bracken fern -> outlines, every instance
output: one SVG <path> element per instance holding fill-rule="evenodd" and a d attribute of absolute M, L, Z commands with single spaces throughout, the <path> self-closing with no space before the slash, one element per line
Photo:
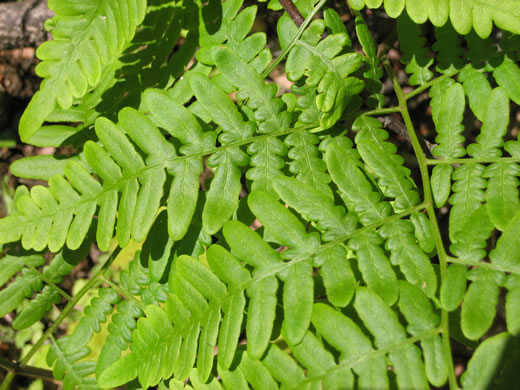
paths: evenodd
<path fill-rule="evenodd" d="M 66 389 L 110 388 L 126 384 L 163 389 L 301 389 L 468 388 L 513 388 L 518 381 L 520 318 L 520 140 L 514 140 L 509 119 L 520 103 L 520 5 L 515 0 L 348 0 L 356 16 L 350 32 L 326 1 L 300 0 L 295 3 L 305 20 L 300 27 L 285 13 L 277 24 L 281 53 L 274 61 L 264 33 L 252 32 L 257 6 L 243 7 L 243 0 L 209 1 L 53 1 L 48 2 L 57 15 L 46 23 L 55 39 L 40 46 L 37 72 L 44 80 L 20 121 L 20 139 L 38 146 L 73 146 L 78 153 L 72 156 L 37 156 L 15 161 L 10 171 L 22 178 L 46 180 L 48 185 L 18 186 L 9 216 L 0 220 L 0 242 L 5 246 L 0 272 L 0 316 L 10 313 L 27 300 L 11 325 L 22 330 L 41 320 L 54 305 L 68 301 L 42 337 L 16 365 L 2 364 L 11 370 L 1 389 L 5 389 L 47 339 L 52 342 L 46 361 Z M 377 45 L 360 10 L 382 6 L 394 28 L 412 88 L 406 95 L 387 57 L 389 42 Z M 112 254 L 73 297 L 59 285 L 94 244 Z M 378 117 L 400 113 L 418 168 L 413 173 Z M 427 143 L 414 128 L 407 102 L 421 93 L 430 105 L 435 134 Z M 73 332 L 55 340 L 55 329 L 88 291 L 97 291 Z M 454 373 L 453 342 L 474 350 L 460 379 Z M 108 335 L 96 361 L 88 360 L 90 340 L 106 321 Z M 292 88 L 282 95 L 277 84 L 266 80 L 277 64 L 283 64 Z M 135 253 L 117 278 L 107 273 L 114 259 L 130 258 Z M 384 100 L 384 70 L 396 96 Z M 48 252 L 55 254 L 47 265 L 44 256 Z M 275 0 L 268 7 L 282 9 Z"/>

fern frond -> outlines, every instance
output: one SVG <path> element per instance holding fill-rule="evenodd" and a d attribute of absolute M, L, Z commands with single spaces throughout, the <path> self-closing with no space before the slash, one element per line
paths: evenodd
<path fill-rule="evenodd" d="M 499 157 L 502 153 L 498 148 L 503 145 L 503 138 L 507 131 L 507 127 L 509 123 L 509 100 L 505 92 L 502 88 L 495 88 L 490 95 L 486 105 L 486 109 L 480 134 L 477 138 L 477 143 L 467 146 L 468 154 L 474 157 L 481 158 L 485 157 L 490 158 Z"/>
<path fill-rule="evenodd" d="M 5 315 L 13 310 L 23 302 L 24 298 L 28 298 L 32 296 L 35 291 L 39 291 L 42 289 L 43 285 L 38 271 L 30 268 L 24 268 L 19 276 L 11 283 L 7 287 L 0 291 L 0 314 Z"/>
<path fill-rule="evenodd" d="M 335 206 L 334 201 L 315 188 L 296 179 L 283 176 L 276 179 L 273 184 L 276 192 L 284 202 L 294 209 L 306 219 L 317 223 L 317 229 L 323 233 L 322 237 L 324 241 L 331 241 L 340 237 L 349 235 L 355 229 L 357 222 L 357 218 L 353 213 L 346 214 L 344 208 L 340 206 Z"/>
<path fill-rule="evenodd" d="M 301 129 L 287 136 L 284 141 L 289 148 L 288 156 L 293 160 L 289 164 L 290 171 L 295 174 L 297 179 L 316 188 L 325 195 L 332 198 L 332 192 L 328 184 L 331 180 L 330 176 L 326 173 L 326 166 L 321 158 L 319 158 L 320 152 L 318 146 L 316 146 L 319 142 L 319 137 L 305 129 Z"/>
<path fill-rule="evenodd" d="M 384 97 L 381 92 L 382 84 L 380 80 L 383 75 L 379 57 L 377 53 L 376 45 L 363 18 L 357 15 L 355 22 L 356 24 L 356 33 L 366 55 L 363 59 L 368 68 L 362 75 L 367 79 L 366 87 L 369 93 L 371 94 L 367 101 L 369 107 L 381 108 L 384 104 Z"/>
<path fill-rule="evenodd" d="M 100 324 L 106 321 L 107 315 L 111 313 L 113 309 L 113 305 L 119 301 L 119 296 L 112 290 L 107 288 L 99 291 L 98 296 L 92 299 L 90 304 L 84 309 L 84 315 L 75 329 L 73 333 L 69 338 L 66 347 L 67 351 L 72 351 L 88 343 L 94 333 L 98 333 L 100 330 Z"/>
<path fill-rule="evenodd" d="M 497 83 L 506 93 L 509 98 L 516 103 L 520 105 L 520 94 L 519 90 L 520 82 L 520 69 L 516 63 L 506 56 L 503 60 L 503 62 L 493 70 L 493 75 Z"/>
<path fill-rule="evenodd" d="M 37 74 L 44 79 L 40 89 L 35 95 L 20 121 L 20 135 L 23 140 L 27 141 L 35 134 L 57 104 L 64 109 L 72 107 L 74 99 L 81 98 L 91 89 L 98 84 L 104 72 L 110 69 L 121 53 L 126 43 L 133 37 L 136 28 L 142 21 L 145 15 L 146 1 L 138 0 L 114 2 L 94 0 L 79 4 L 72 2 L 52 2 L 48 5 L 57 15 L 46 24 L 52 32 L 54 39 L 41 45 L 37 52 L 38 57 L 43 61 L 37 66 Z"/>
<path fill-rule="evenodd" d="M 163 303 L 167 298 L 167 288 L 164 284 L 157 281 L 152 278 L 152 272 L 153 266 L 148 265 L 147 260 L 143 255 L 144 252 L 138 251 L 135 255 L 134 259 L 130 262 L 128 267 L 120 273 L 120 279 L 122 287 L 133 295 L 139 295 L 144 305 Z M 145 268 L 143 264 L 147 264 Z"/>
<path fill-rule="evenodd" d="M 393 213 L 390 204 L 381 200 L 381 195 L 377 192 L 373 191 L 370 183 L 360 167 L 358 152 L 352 149 L 353 142 L 345 137 L 337 137 L 330 140 L 326 145 L 325 160 L 330 174 L 333 180 L 339 188 L 341 197 L 347 206 L 358 214 L 362 224 L 367 225 L 373 222 L 383 219 Z"/>
<path fill-rule="evenodd" d="M 374 335 L 375 341 L 375 345 L 379 348 L 395 343 L 406 338 L 406 331 L 395 314 L 383 300 L 370 289 L 363 287 L 358 287 L 354 304 L 356 310 L 367 329 Z M 425 374 L 425 369 L 419 348 L 416 345 L 412 344 L 389 354 L 389 358 L 392 363 L 397 379 L 397 383 L 400 388 L 428 388 L 428 381 Z M 384 328 L 380 325 L 384 323 Z"/>
<path fill-rule="evenodd" d="M 502 371 L 500 368 L 500 363 L 511 337 L 508 333 L 502 332 L 487 339 L 479 345 L 469 362 L 467 370 L 461 375 L 461 383 L 465 388 L 484 389 L 492 385 L 496 378 L 498 378 L 497 371 Z"/>
<path fill-rule="evenodd" d="M 306 76 L 305 82 L 308 87 L 317 87 L 316 105 L 323 114 L 320 121 L 320 125 L 324 129 L 330 128 L 341 116 L 345 107 L 354 96 L 360 93 L 364 83 L 357 78 L 348 76 L 358 70 L 361 65 L 362 57 L 356 53 L 340 54 L 349 41 L 343 33 L 331 35 L 320 41 L 325 28 L 325 22 L 318 20 L 312 23 L 288 55 L 286 66 L 287 75 L 288 79 L 295 82 Z"/>
<path fill-rule="evenodd" d="M 102 348 L 96 364 L 96 377 L 99 378 L 104 370 L 120 358 L 121 352 L 127 349 L 133 331 L 136 327 L 136 319 L 144 315 L 141 309 L 132 301 L 124 301 L 117 305 L 117 310 L 112 317 L 108 329 L 109 333 Z"/>
<path fill-rule="evenodd" d="M 413 75 L 409 79 L 410 85 L 421 85 L 432 79 L 433 75 L 429 68 L 433 63 L 433 58 L 429 58 L 427 49 L 424 46 L 426 39 L 422 36 L 421 27 L 413 22 L 407 14 L 403 14 L 398 18 L 397 25 L 397 30 L 399 38 L 400 46 L 403 56 L 400 61 L 406 65 L 405 71 Z"/>
<path fill-rule="evenodd" d="M 229 49 L 224 49 L 217 52 L 215 60 L 217 66 L 228 82 L 238 89 L 238 98 L 244 100 L 253 111 L 253 118 L 258 124 L 258 133 L 271 133 L 278 130 L 289 128 L 292 114 L 284 110 L 285 105 L 281 98 L 276 97 L 278 88 L 273 84 L 264 84 L 264 78 L 254 68 Z M 270 137 L 251 143 L 248 148 L 248 152 L 251 156 L 251 164 L 253 168 L 248 171 L 247 177 L 253 180 L 252 190 L 259 189 L 267 191 L 272 190 L 270 182 L 274 177 L 279 176 L 284 165 L 284 160 L 280 157 L 286 154 L 286 147 L 278 138 Z"/>
<path fill-rule="evenodd" d="M 483 121 L 486 113 L 488 100 L 491 94 L 492 89 L 484 73 L 470 66 L 466 66 L 459 75 L 458 79 L 463 82 L 464 90 L 465 93 L 468 98 L 470 108 L 476 117 L 481 121 Z"/>
<path fill-rule="evenodd" d="M 393 222 L 387 223 L 380 228 L 378 232 L 386 240 L 385 247 L 391 254 L 390 260 L 394 265 L 398 265 L 406 278 L 411 284 L 422 289 L 426 296 L 430 297 L 434 297 L 437 287 L 437 277 L 428 257 L 417 244 L 413 235 L 414 225 L 408 221 L 400 220 Z"/>
<path fill-rule="evenodd" d="M 393 144 L 384 141 L 390 136 L 382 127 L 381 122 L 373 118 L 361 116 L 353 123 L 353 130 L 360 130 L 355 138 L 357 149 L 363 159 L 367 165 L 368 169 L 372 171 L 378 179 L 378 183 L 385 196 L 395 199 L 394 208 L 397 213 L 411 208 L 419 203 L 419 195 L 415 188 L 415 184 L 410 177 L 410 170 L 403 166 L 404 160 L 402 157 L 396 154 L 397 148 Z"/>
<path fill-rule="evenodd" d="M 462 122 L 465 104 L 464 93 L 464 87 L 460 84 L 454 83 L 452 79 L 447 79 L 435 84 L 430 90 L 432 114 L 437 133 L 436 142 L 439 144 L 434 149 L 432 153 L 435 157 L 453 158 L 463 157 L 466 153 L 461 144 L 464 142 L 464 138 L 461 134 L 464 129 Z"/>
<path fill-rule="evenodd" d="M 461 46 L 461 41 L 458 34 L 455 31 L 451 23 L 446 23 L 444 26 L 435 28 L 435 36 L 437 41 L 433 44 L 432 49 L 437 52 L 437 61 L 436 70 L 442 73 L 449 73 L 461 69 L 465 63 L 464 57 L 465 53 L 463 48 Z"/>
<path fill-rule="evenodd" d="M 443 26 L 449 18 L 455 29 L 460 34 L 465 35 L 473 28 L 482 39 L 490 35 L 494 23 L 502 29 L 518 34 L 520 30 L 516 22 L 520 16 L 520 5 L 513 0 L 502 2 L 494 0 L 485 0 L 481 1 L 471 0 L 427 0 L 423 2 L 406 1 L 406 12 L 415 23 L 422 24 L 428 19 L 437 27 Z M 384 8 L 390 17 L 396 18 L 402 13 L 405 7 L 405 0 L 384 0 Z M 370 8 L 377 8 L 382 5 L 383 0 L 348 0 L 352 7 L 357 10 L 361 10 L 365 5 Z"/>
<path fill-rule="evenodd" d="M 26 266 L 35 267 L 41 266 L 44 262 L 44 258 L 40 255 L 18 256 L 8 254 L 0 259 L 0 265 L 1 263 L 0 272 L 0 286 L 4 285 L 7 282 L 16 274 L 20 271 Z"/>
<path fill-rule="evenodd" d="M 82 361 L 90 352 L 89 348 L 85 346 L 73 352 L 68 352 L 66 348 L 68 341 L 66 336 L 56 341 L 47 354 L 47 364 L 53 368 L 53 376 L 57 379 L 63 381 L 63 390 L 95 390 L 99 389 L 96 380 L 92 375 L 95 371 L 95 367 L 96 363 L 92 361 Z"/>
<path fill-rule="evenodd" d="M 456 242 L 454 239 L 456 233 L 462 231 L 467 220 L 467 216 L 471 215 L 479 209 L 484 198 L 484 189 L 486 185 L 486 180 L 482 178 L 484 167 L 479 164 L 468 164 L 456 168 L 452 176 L 454 182 L 452 186 L 453 194 L 450 198 L 450 202 L 453 206 L 450 212 L 450 235 L 452 242 Z"/>
<path fill-rule="evenodd" d="M 487 211 L 491 220 L 496 227 L 503 231 L 520 208 L 518 188 L 519 182 L 516 176 L 520 176 L 520 167 L 516 164 L 506 164 L 498 162 L 492 164 L 485 169 L 483 176 L 489 179 L 485 195 Z"/>
<path fill-rule="evenodd" d="M 465 336 L 472 340 L 476 340 L 483 336 L 492 324 L 496 314 L 496 308 L 498 301 L 499 287 L 503 282 L 504 277 L 503 273 L 497 271 L 486 269 L 474 269 L 469 272 L 468 279 L 472 281 L 464 297 L 461 310 L 461 327 Z"/>
<path fill-rule="evenodd" d="M 356 255 L 358 267 L 366 284 L 371 291 L 373 291 L 384 300 L 387 304 L 392 305 L 397 300 L 398 294 L 398 289 L 397 280 L 395 272 L 391 266 L 389 260 L 381 247 L 383 240 L 377 233 L 360 234 L 349 241 L 348 246 Z"/>

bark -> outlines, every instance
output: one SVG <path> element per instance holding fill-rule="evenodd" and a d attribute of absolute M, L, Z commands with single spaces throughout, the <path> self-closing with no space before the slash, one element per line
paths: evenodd
<path fill-rule="evenodd" d="M 44 28 L 44 21 L 55 14 L 48 9 L 46 0 L 26 0 L 22 2 L 14 2 L 0 3 L 0 50 L 5 50 L 17 48 L 36 47 L 46 40 L 50 39 L 50 35 Z"/>

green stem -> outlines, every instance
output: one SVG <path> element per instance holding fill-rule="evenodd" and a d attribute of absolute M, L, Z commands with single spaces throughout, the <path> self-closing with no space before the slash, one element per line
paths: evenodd
<path fill-rule="evenodd" d="M 383 115 L 393 113 L 400 112 L 400 107 L 390 107 L 386 108 L 383 108 L 371 110 L 361 113 L 364 115 L 372 115 L 370 116 Z"/>
<path fill-rule="evenodd" d="M 293 38 L 290 43 L 282 52 L 271 64 L 262 74 L 262 77 L 265 78 L 271 73 L 282 60 L 286 57 L 289 52 L 300 38 L 305 30 L 312 21 L 314 17 L 324 5 L 327 0 L 321 0 L 314 8 L 309 14 L 303 23 L 299 28 L 296 34 Z"/>
<path fill-rule="evenodd" d="M 16 374 L 15 370 L 11 370 L 13 369 L 9 370 L 4 380 L 0 386 L 0 390 L 8 390 L 10 385 Z"/>
<path fill-rule="evenodd" d="M 440 81 L 444 79 L 452 77 L 459 73 L 462 69 L 458 70 L 457 70 L 446 73 L 418 87 L 404 96 L 405 100 L 408 100 L 416 96 L 425 90 L 429 88 L 435 83 Z"/>
<path fill-rule="evenodd" d="M 489 163 L 503 162 L 510 163 L 520 163 L 520 158 L 516 157 L 500 157 L 496 158 L 469 158 L 463 159 L 465 158 L 459 159 L 427 159 L 427 165 L 458 164 L 466 164 Z"/>
<path fill-rule="evenodd" d="M 433 198 L 428 169 L 427 161 L 413 126 L 407 106 L 407 97 L 403 92 L 396 76 L 392 69 L 389 59 L 385 56 L 383 59 L 383 64 L 387 73 L 391 79 L 393 87 L 397 97 L 400 109 L 405 125 L 410 136 L 410 140 L 418 163 L 421 175 L 424 192 L 424 199 L 428 216 L 431 223 L 435 243 L 439 260 L 441 279 L 443 279 L 447 270 L 448 257 L 445 250 L 437 220 L 437 218 L 433 204 Z M 443 310 L 441 314 L 441 321 L 442 337 L 446 356 L 449 366 L 449 381 L 450 389 L 458 389 L 452 357 L 449 330 L 449 313 Z"/>
<path fill-rule="evenodd" d="M 103 274 L 107 271 L 114 260 L 120 252 L 122 248 L 117 247 L 104 264 L 83 287 L 67 304 L 58 317 L 53 323 L 33 346 L 20 362 L 20 366 L 23 367 L 27 364 L 32 357 L 39 349 L 45 340 L 51 336 L 52 334 L 75 306 L 86 293 L 99 282 L 99 280 Z"/>
<path fill-rule="evenodd" d="M 520 275 L 520 267 L 509 266 L 505 265 L 494 264 L 492 263 L 475 261 L 463 259 L 458 258 L 448 257 L 448 261 L 454 263 L 461 264 L 474 267 L 482 268 L 486 268 L 498 271 L 504 272 L 508 272 L 514 274 Z"/>

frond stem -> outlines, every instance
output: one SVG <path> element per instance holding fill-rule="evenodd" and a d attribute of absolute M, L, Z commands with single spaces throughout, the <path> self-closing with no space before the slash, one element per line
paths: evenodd
<path fill-rule="evenodd" d="M 477 158 L 445 159 L 427 159 L 427 165 L 458 164 L 465 164 L 494 163 L 499 162 L 516 163 L 520 163 L 520 158 L 516 157 L 499 157 L 497 158 Z"/>
<path fill-rule="evenodd" d="M 38 378 L 46 380 L 55 381 L 53 376 L 52 371 L 32 366 L 28 366 L 22 367 L 18 364 L 4 358 L 0 358 L 0 366 L 12 372 L 16 375 L 20 375 L 33 378 Z M 2 390 L 4 385 L 2 383 Z"/>
<path fill-rule="evenodd" d="M 383 108 L 371 110 L 361 113 L 364 115 L 372 115 L 374 116 L 400 112 L 400 107 L 396 106 L 393 107 Z"/>
<path fill-rule="evenodd" d="M 443 80 L 444 79 L 452 77 L 456 75 L 462 71 L 462 69 L 458 69 L 460 70 L 455 70 L 444 74 L 428 82 L 423 84 L 412 91 L 405 95 L 404 96 L 405 99 L 408 100 L 416 96 L 422 92 L 429 88 L 435 83 Z"/>
<path fill-rule="evenodd" d="M 474 267 L 485 268 L 503 272 L 508 272 L 514 274 L 520 275 L 520 267 L 511 266 L 495 264 L 487 262 L 482 262 L 463 259 L 451 257 L 447 257 L 449 262 L 454 263 L 461 264 Z"/>
<path fill-rule="evenodd" d="M 431 223 L 440 266 L 441 279 L 446 275 L 448 258 L 437 221 L 437 218 L 433 204 L 433 198 L 428 170 L 427 159 L 422 148 L 413 126 L 407 106 L 407 98 L 404 93 L 394 72 L 387 56 L 384 56 L 382 61 L 388 75 L 391 79 L 394 90 L 397 97 L 401 113 L 410 138 L 419 167 L 421 175 L 424 192 L 424 199 L 428 216 Z M 441 313 L 441 318 L 442 338 L 447 362 L 449 366 L 449 375 L 448 377 L 450 389 L 458 389 L 457 379 L 456 379 L 452 357 L 449 329 L 449 313 L 444 310 Z"/>

